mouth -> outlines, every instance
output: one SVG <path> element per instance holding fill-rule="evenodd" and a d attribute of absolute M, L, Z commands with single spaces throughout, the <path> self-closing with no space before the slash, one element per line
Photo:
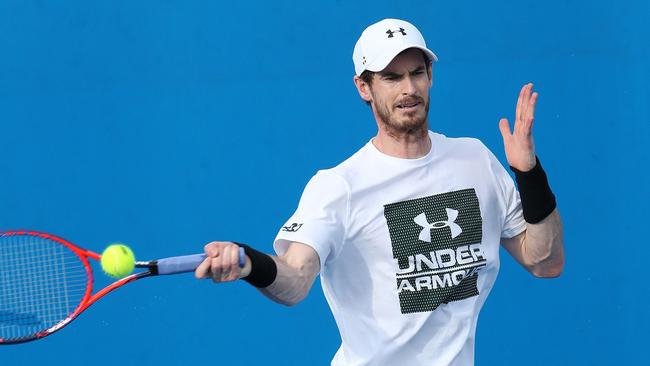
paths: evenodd
<path fill-rule="evenodd" d="M 420 102 L 414 101 L 416 102 L 401 103 L 396 105 L 396 108 L 400 110 L 407 111 L 416 109 L 420 104 Z"/>

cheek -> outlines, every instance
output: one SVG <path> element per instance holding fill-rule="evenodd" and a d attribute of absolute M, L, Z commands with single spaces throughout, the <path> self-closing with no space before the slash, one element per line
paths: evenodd
<path fill-rule="evenodd" d="M 388 89 L 384 89 L 380 92 L 375 95 L 377 98 L 376 100 L 380 101 L 382 104 L 386 104 L 388 106 L 392 105 L 392 101 L 396 100 L 395 99 L 396 95 L 400 94 L 394 90 L 387 88 Z"/>
<path fill-rule="evenodd" d="M 423 76 L 425 77 L 418 78 L 417 84 L 419 89 L 428 89 L 430 86 L 430 82 L 428 78 L 429 77 Z"/>
<path fill-rule="evenodd" d="M 418 89 L 419 96 L 426 100 L 428 99 L 429 94 L 430 86 L 428 82 L 426 82 L 419 86 Z"/>
<path fill-rule="evenodd" d="M 393 109 L 392 106 L 393 103 L 391 101 L 386 95 L 383 95 L 378 101 L 378 102 L 385 110 L 390 111 Z"/>

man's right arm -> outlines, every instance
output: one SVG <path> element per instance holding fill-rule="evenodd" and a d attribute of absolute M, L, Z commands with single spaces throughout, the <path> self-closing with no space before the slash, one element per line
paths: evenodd
<path fill-rule="evenodd" d="M 270 256 L 277 268 L 277 273 L 274 280 L 269 286 L 258 289 L 262 294 L 274 301 L 289 306 L 295 305 L 306 297 L 320 269 L 320 264 L 317 252 L 311 246 L 298 242 L 292 242 L 282 256 Z M 231 242 L 211 242 L 205 246 L 206 258 L 195 271 L 196 278 L 211 278 L 216 282 L 227 282 L 247 277 L 254 269 L 250 259 L 247 255 L 244 267 L 240 268 L 238 264 L 239 245 Z"/>

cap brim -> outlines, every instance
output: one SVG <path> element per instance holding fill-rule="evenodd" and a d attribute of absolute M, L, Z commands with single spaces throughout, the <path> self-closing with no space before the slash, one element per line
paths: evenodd
<path fill-rule="evenodd" d="M 402 45 L 394 49 L 389 52 L 385 52 L 384 54 L 368 63 L 364 70 L 375 72 L 383 71 L 390 63 L 395 57 L 405 50 L 411 48 L 416 48 L 422 50 L 426 54 L 430 61 L 434 62 L 439 61 L 437 57 L 432 51 L 427 48 L 420 45 L 414 44 L 410 45 Z"/>

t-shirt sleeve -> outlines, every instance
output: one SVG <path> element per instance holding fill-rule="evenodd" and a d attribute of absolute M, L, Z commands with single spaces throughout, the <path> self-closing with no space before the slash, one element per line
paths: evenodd
<path fill-rule="evenodd" d="M 496 183 L 501 191 L 505 211 L 501 234 L 501 238 L 511 238 L 523 232 L 526 228 L 526 223 L 523 217 L 521 202 L 519 193 L 512 178 L 508 173 L 503 166 L 493 154 L 489 152 L 492 168 L 496 179 Z"/>
<path fill-rule="evenodd" d="M 311 246 L 318 254 L 322 271 L 326 261 L 338 253 L 343 243 L 346 229 L 349 191 L 344 179 L 334 173 L 320 170 L 307 184 L 302 195 L 297 209 L 280 229 L 274 242 L 274 249 L 278 255 L 283 255 L 291 242 L 299 242 Z"/>

